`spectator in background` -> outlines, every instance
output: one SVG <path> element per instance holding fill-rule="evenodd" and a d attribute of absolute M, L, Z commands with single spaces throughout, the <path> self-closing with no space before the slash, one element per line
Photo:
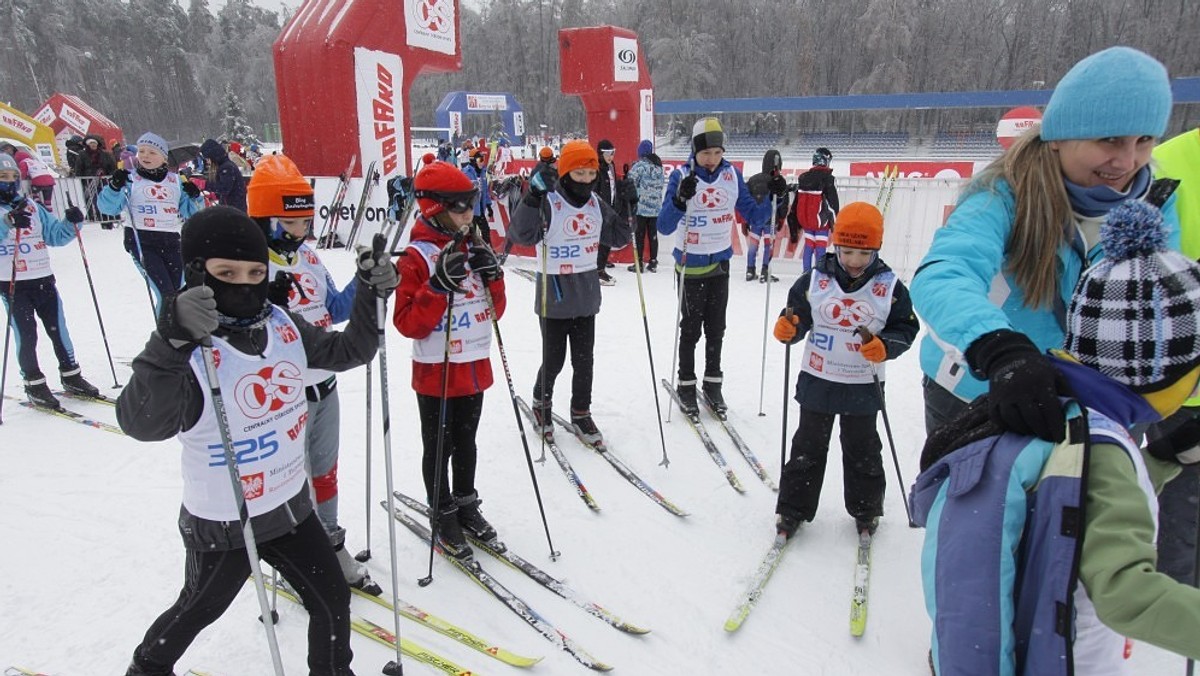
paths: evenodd
<path fill-rule="evenodd" d="M 237 166 L 230 158 L 228 152 L 216 141 L 212 139 L 206 139 L 201 146 L 201 155 L 211 163 L 212 169 L 211 177 L 206 187 L 217 196 L 219 204 L 233 207 L 245 212 L 247 208 L 246 180 Z"/>
<path fill-rule="evenodd" d="M 830 164 L 833 155 L 827 148 L 817 148 L 812 157 L 812 168 L 798 176 L 794 209 L 789 220 L 791 248 L 793 252 L 800 240 L 802 228 L 803 236 L 802 262 L 804 271 L 808 272 L 823 258 L 829 241 L 831 226 L 840 209 L 838 193 Z"/>
<path fill-rule="evenodd" d="M 18 148 L 10 143 L 5 143 L 0 146 L 0 151 L 9 154 L 17 163 L 20 171 L 21 179 L 29 182 L 29 196 L 52 213 L 52 197 L 55 185 L 55 176 L 48 166 L 41 160 L 24 148 Z"/>
<path fill-rule="evenodd" d="M 630 196 L 633 189 L 627 180 L 620 178 L 613 163 L 615 155 L 615 148 L 611 141 L 605 139 L 600 141 L 597 147 L 599 158 L 599 169 L 594 191 L 601 200 L 613 208 L 619 218 L 628 222 L 632 205 L 636 203 L 636 195 Z M 600 284 L 604 286 L 613 286 L 617 283 L 606 270 L 614 265 L 608 262 L 610 247 L 601 242 L 598 246 L 598 264 Z"/>
<path fill-rule="evenodd" d="M 627 173 L 626 178 L 632 183 L 637 195 L 635 242 L 639 259 L 627 269 L 634 273 L 641 264 L 647 272 L 656 272 L 658 251 L 657 218 L 662 201 L 665 178 L 661 159 L 654 153 L 652 140 L 644 139 L 638 145 L 638 159 Z"/>
<path fill-rule="evenodd" d="M 66 169 L 70 175 L 74 175 L 74 169 L 78 156 L 83 152 L 84 146 L 82 137 L 77 135 L 73 135 L 65 142 L 66 154 Z"/>
<path fill-rule="evenodd" d="M 470 151 L 470 160 L 462 170 L 467 177 L 478 188 L 480 197 L 474 208 L 473 225 L 478 228 L 484 242 L 491 246 L 491 231 L 489 222 L 493 215 L 493 209 L 486 167 L 486 151 L 477 148 Z"/>
<path fill-rule="evenodd" d="M 237 167 L 243 176 L 249 176 L 252 172 L 252 167 L 248 160 L 244 157 L 244 150 L 241 144 L 235 141 L 228 144 L 228 154 L 230 159 Z"/>
<path fill-rule="evenodd" d="M 89 220 L 104 221 L 104 229 L 111 229 L 113 218 L 106 218 L 96 209 L 96 197 L 102 185 L 101 178 L 111 175 L 116 169 L 116 163 L 112 155 L 103 147 L 101 137 L 94 135 L 89 135 L 83 138 L 83 147 L 72 166 L 72 171 L 75 176 L 84 178 L 83 185 Z"/>

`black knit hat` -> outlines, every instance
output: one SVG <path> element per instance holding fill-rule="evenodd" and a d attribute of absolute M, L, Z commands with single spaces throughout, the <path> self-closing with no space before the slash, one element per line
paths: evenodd
<path fill-rule="evenodd" d="M 196 259 L 208 259 L 217 258 L 268 263 L 268 244 L 262 228 L 244 212 L 236 208 L 218 205 L 206 208 L 194 214 L 183 224 L 181 232 L 181 255 L 185 265 Z"/>

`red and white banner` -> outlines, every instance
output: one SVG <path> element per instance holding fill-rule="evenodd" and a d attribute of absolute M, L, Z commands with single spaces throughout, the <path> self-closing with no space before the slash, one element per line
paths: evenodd
<path fill-rule="evenodd" d="M 886 171 L 891 172 L 897 172 L 899 178 L 953 179 L 968 178 L 973 175 L 974 162 L 950 161 L 901 161 L 899 162 L 850 162 L 849 176 L 882 177 Z"/>
<path fill-rule="evenodd" d="M 72 127 L 82 134 L 87 134 L 91 125 L 91 120 L 86 116 L 65 103 L 60 106 L 59 113 L 59 117 Z"/>
<path fill-rule="evenodd" d="M 382 177 L 389 177 L 399 173 L 407 173 L 408 151 L 404 141 L 404 108 L 402 99 L 403 65 L 399 55 L 357 47 L 354 49 L 356 97 L 359 128 L 359 145 L 362 150 L 361 165 L 364 171 L 371 161 L 377 162 L 377 167 Z"/>

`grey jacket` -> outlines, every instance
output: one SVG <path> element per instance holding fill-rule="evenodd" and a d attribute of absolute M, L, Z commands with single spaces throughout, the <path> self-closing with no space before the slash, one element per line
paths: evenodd
<path fill-rule="evenodd" d="M 196 347 L 177 349 L 154 331 L 143 350 L 132 362 L 132 375 L 117 400 L 116 412 L 118 423 L 128 435 L 141 441 L 158 441 L 171 438 L 195 425 L 203 412 L 204 400 L 202 386 L 188 362 Z M 310 367 L 341 372 L 363 364 L 374 357 L 378 344 L 376 329 L 376 293 L 359 281 L 363 288 L 357 290 L 349 322 L 344 331 L 338 332 L 316 327 L 296 315 L 288 313 L 299 332 Z M 179 527 L 186 548 L 197 550 L 230 550 L 244 547 L 240 522 L 206 521 L 180 508 Z M 312 513 L 313 506 L 307 485 L 286 503 L 271 511 L 251 518 L 256 540 L 264 542 L 286 534 Z M 244 353 L 258 354 L 271 337 L 266 329 L 233 332 L 220 327 L 216 334 Z"/>
<path fill-rule="evenodd" d="M 549 299 L 546 308 L 546 316 L 555 319 L 565 319 L 593 316 L 599 313 L 601 301 L 599 269 L 574 274 L 560 275 L 550 275 L 547 283 L 543 284 L 540 270 L 537 277 L 534 310 L 537 315 L 542 315 L 544 289 L 548 289 Z M 541 240 L 550 217 L 550 204 L 544 197 L 534 197 L 532 192 L 524 197 L 518 206 L 509 225 L 508 236 L 513 243 L 519 245 L 534 245 Z M 600 206 L 603 218 L 599 243 L 615 249 L 627 246 L 631 240 L 631 227 L 627 220 L 620 218 L 608 204 L 600 199 Z M 570 199 L 559 189 L 559 194 L 570 203 Z"/>

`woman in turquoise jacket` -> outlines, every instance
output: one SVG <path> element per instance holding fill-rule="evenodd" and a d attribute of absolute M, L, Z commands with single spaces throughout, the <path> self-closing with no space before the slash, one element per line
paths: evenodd
<path fill-rule="evenodd" d="M 927 432 L 954 418 L 975 398 L 988 391 L 991 417 L 1004 428 L 1054 441 L 1062 441 L 1064 413 L 1056 395 L 1066 387 L 1046 360 L 1045 350 L 1063 345 L 1065 311 L 1083 269 L 1103 256 L 1098 232 L 1109 210 L 1129 199 L 1145 199 L 1163 208 L 1171 248 L 1179 248 L 1179 227 L 1173 199 L 1164 185 L 1154 183 L 1149 164 L 1156 139 L 1165 133 L 1173 102 L 1166 69 L 1152 57 L 1131 48 L 1113 47 L 1089 56 L 1073 66 L 1057 85 L 1045 110 L 1040 129 L 1030 130 L 968 185 L 945 226 L 938 231 L 910 286 L 915 307 L 930 331 L 920 345 Z"/>

